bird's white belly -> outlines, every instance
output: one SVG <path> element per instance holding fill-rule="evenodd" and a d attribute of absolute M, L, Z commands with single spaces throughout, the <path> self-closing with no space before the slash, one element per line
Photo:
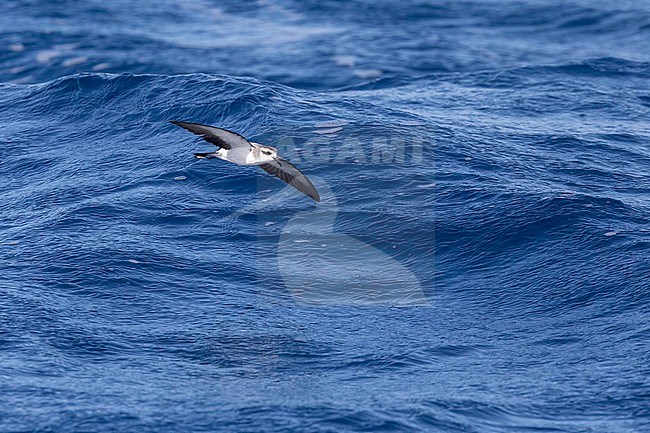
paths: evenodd
<path fill-rule="evenodd" d="M 246 155 L 246 164 L 249 165 L 257 165 L 260 163 L 255 157 L 252 151 Z"/>
<path fill-rule="evenodd" d="M 227 150 L 222 148 L 217 152 L 217 156 L 220 158 L 239 165 L 250 165 L 254 164 L 254 159 L 252 153 L 249 149 L 245 148 L 239 148 Z"/>

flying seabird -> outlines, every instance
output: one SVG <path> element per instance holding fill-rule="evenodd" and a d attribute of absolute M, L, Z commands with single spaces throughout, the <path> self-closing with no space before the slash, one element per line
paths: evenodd
<path fill-rule="evenodd" d="M 201 124 L 177 121 L 170 122 L 200 136 L 205 140 L 219 148 L 216 152 L 198 153 L 193 154 L 198 158 L 219 158 L 240 165 L 257 165 L 270 174 L 277 177 L 318 202 L 321 200 L 318 192 L 310 180 L 288 161 L 278 156 L 276 148 L 249 141 L 240 134 L 221 128 Z"/>

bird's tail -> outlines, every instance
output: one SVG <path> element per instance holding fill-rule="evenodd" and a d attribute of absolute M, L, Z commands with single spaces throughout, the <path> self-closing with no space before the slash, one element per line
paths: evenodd
<path fill-rule="evenodd" d="M 194 156 L 199 159 L 203 159 L 216 158 L 216 153 L 214 152 L 208 152 L 204 153 L 194 153 Z"/>

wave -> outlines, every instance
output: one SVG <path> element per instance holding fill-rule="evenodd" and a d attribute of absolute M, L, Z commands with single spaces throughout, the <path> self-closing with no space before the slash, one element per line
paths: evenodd
<path fill-rule="evenodd" d="M 30 238 L 32 233 L 47 230 L 72 234 L 93 227 L 111 231 L 114 222 L 137 235 L 161 235 L 172 226 L 192 239 L 216 232 L 236 242 L 241 238 L 227 234 L 241 222 L 222 227 L 202 223 L 213 212 L 223 217 L 236 210 L 232 199 L 249 201 L 258 189 L 271 190 L 244 179 L 263 176 L 223 165 L 198 165 L 189 157 L 199 141 L 185 140 L 165 121 L 178 118 L 220 125 L 262 138 L 292 132 L 295 146 L 304 146 L 314 139 L 317 146 L 346 147 L 354 137 L 394 135 L 435 137 L 441 133 L 423 114 L 405 122 L 403 106 L 391 109 L 363 101 L 363 93 L 345 91 L 340 98 L 247 78 L 195 74 L 171 76 L 94 73 L 71 76 L 36 85 L 2 85 L 3 101 L 0 111 L 9 124 L 2 132 L 5 169 L 22 175 L 3 186 L 3 193 L 14 202 L 5 214 L 5 241 Z M 477 302 L 490 304 L 515 290 L 523 300 L 511 314 L 546 301 L 548 308 L 572 308 L 566 298 L 538 300 L 536 287 L 584 287 L 584 279 L 563 276 L 560 269 L 579 269 L 585 258 L 581 251 L 593 251 L 593 261 L 616 264 L 621 259 L 619 245 L 631 251 L 648 241 L 643 229 L 645 203 L 634 198 L 644 190 L 618 188 L 643 179 L 643 171 L 620 172 L 599 164 L 599 155 L 610 159 L 612 153 L 643 156 L 632 147 L 594 147 L 601 139 L 539 135 L 525 147 L 514 150 L 540 178 L 536 186 L 509 162 L 513 149 L 504 154 L 504 144 L 489 150 L 480 146 L 480 138 L 465 137 L 450 129 L 444 143 L 424 142 L 424 157 L 441 163 L 408 165 L 408 161 L 369 170 L 373 184 L 361 178 L 343 181 L 352 165 L 308 158 L 304 152 L 295 153 L 312 173 L 325 176 L 342 203 L 339 227 L 390 252 L 391 238 L 412 237 L 411 254 L 403 257 L 435 298 L 441 284 L 447 292 L 470 292 Z M 467 275 L 479 276 L 483 288 L 490 281 L 500 281 L 501 289 L 497 298 L 477 287 Z M 260 227 L 253 221 L 236 230 L 252 241 Z M 590 147 L 593 161 L 560 163 Z M 378 213 L 367 211 L 383 201 L 386 193 L 394 197 L 392 206 Z M 318 134 L 323 121 L 342 125 L 333 134 Z M 162 237 L 160 249 L 173 257 L 179 254 Z M 413 203 L 419 203 L 423 210 L 417 219 L 412 219 Z M 557 255 L 559 269 L 543 277 Z M 535 169 L 535 158 L 548 158 L 544 164 Z M 164 259 L 148 254 L 144 261 L 156 262 Z M 629 134 L 616 139 L 633 140 L 638 136 Z M 376 97 L 383 98 L 381 88 L 372 90 Z M 530 159 L 531 143 L 539 154 Z M 195 256 L 176 259 L 189 264 Z M 510 185 L 515 191 L 504 191 L 501 185 Z M 419 188 L 434 181 L 433 189 Z M 158 211 L 161 200 L 169 205 Z M 173 180 L 181 175 L 190 181 Z M 611 277 L 599 275 L 603 283 Z M 105 253 L 114 256 L 113 246 Z"/>

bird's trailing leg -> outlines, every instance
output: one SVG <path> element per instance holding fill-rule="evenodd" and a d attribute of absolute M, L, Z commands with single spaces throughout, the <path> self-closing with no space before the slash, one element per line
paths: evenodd
<path fill-rule="evenodd" d="M 217 152 L 208 152 L 204 153 L 194 153 L 194 156 L 199 159 L 205 159 L 216 158 L 218 157 Z"/>

